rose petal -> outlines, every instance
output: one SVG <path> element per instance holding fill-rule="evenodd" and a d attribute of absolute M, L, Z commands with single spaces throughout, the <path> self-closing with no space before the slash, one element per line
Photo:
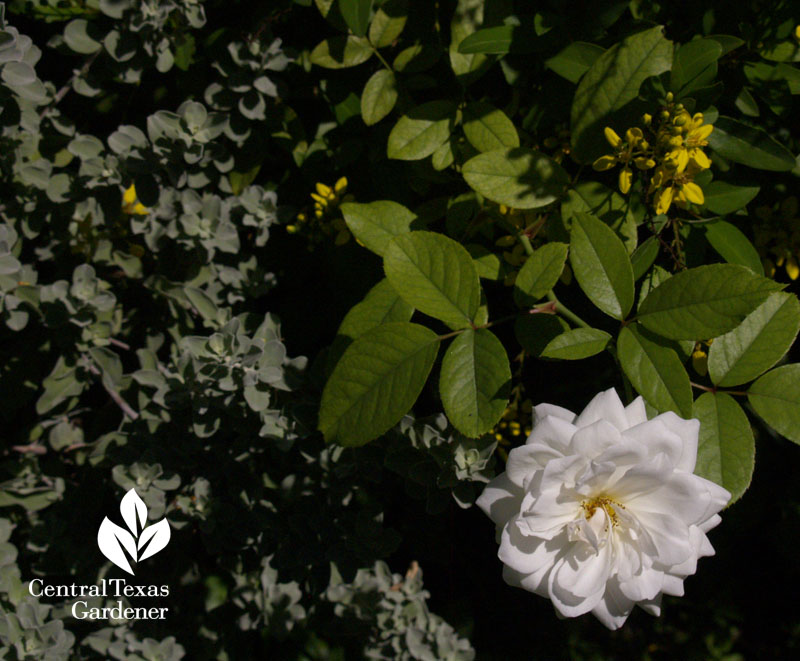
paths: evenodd
<path fill-rule="evenodd" d="M 633 427 L 647 421 L 647 414 L 645 404 L 643 397 L 639 396 L 624 409 L 628 423 L 628 427 Z"/>
<path fill-rule="evenodd" d="M 521 534 L 516 524 L 516 520 L 512 519 L 502 530 L 498 556 L 502 562 L 517 571 L 526 575 L 551 566 L 562 549 L 563 543 L 539 539 L 535 537 L 527 537 Z"/>
<path fill-rule="evenodd" d="M 554 415 L 547 415 L 540 418 L 538 417 L 533 429 L 526 442 L 528 444 L 540 444 L 549 446 L 562 452 L 566 450 L 569 445 L 571 438 L 578 429 L 570 422 Z"/>
<path fill-rule="evenodd" d="M 576 415 L 571 411 L 562 407 L 552 404 L 542 403 L 533 407 L 533 413 L 534 423 L 537 424 L 542 419 L 547 416 L 553 416 L 564 420 L 572 424 L 575 419 Z"/>
<path fill-rule="evenodd" d="M 621 436 L 617 428 L 609 422 L 601 419 L 593 422 L 578 429 L 572 438 L 569 448 L 569 452 L 587 457 L 591 459 L 595 458 L 607 449 L 620 443 Z"/>
<path fill-rule="evenodd" d="M 675 468 L 690 473 L 694 471 L 696 463 L 700 423 L 698 419 L 685 420 L 673 412 L 666 412 L 652 419 L 661 421 L 667 428 L 678 436 L 683 443 L 683 449 L 681 455 L 675 464 Z"/>
<path fill-rule="evenodd" d="M 670 459 L 671 468 L 676 466 L 681 460 L 684 450 L 684 439 L 668 426 L 660 416 L 649 421 L 643 423 L 624 431 L 622 436 L 636 442 L 646 449 L 650 457 L 662 453 Z"/>
<path fill-rule="evenodd" d="M 612 630 L 618 629 L 625 623 L 633 608 L 634 602 L 623 595 L 613 579 L 607 584 L 606 591 L 603 597 L 593 609 L 592 614 L 596 617 L 608 628 Z"/>
<path fill-rule="evenodd" d="M 503 525 L 513 516 L 519 513 L 523 494 L 522 490 L 509 479 L 506 473 L 502 473 L 489 482 L 475 503 L 498 525 Z"/>
<path fill-rule="evenodd" d="M 629 427 L 628 419 L 623 405 L 616 391 L 613 388 L 596 395 L 574 421 L 574 425 L 580 428 L 588 426 L 600 420 L 607 421 L 616 427 L 619 431 L 623 431 Z"/>

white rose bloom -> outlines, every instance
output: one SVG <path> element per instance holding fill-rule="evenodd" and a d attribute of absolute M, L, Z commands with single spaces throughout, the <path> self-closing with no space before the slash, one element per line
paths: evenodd
<path fill-rule="evenodd" d="M 599 393 L 579 415 L 550 403 L 535 406 L 534 428 L 525 445 L 510 450 L 506 470 L 487 485 L 477 503 L 497 525 L 504 581 L 551 599 L 560 617 L 574 617 L 590 611 L 611 630 L 621 627 L 636 604 L 655 616 L 660 614 L 661 594 L 683 595 L 683 579 L 695 572 L 698 558 L 715 554 L 705 533 L 721 522 L 718 513 L 730 499 L 729 491 L 693 473 L 697 454 L 699 420 L 684 420 L 670 411 L 648 421 L 641 396 L 625 408 L 614 389 Z"/>

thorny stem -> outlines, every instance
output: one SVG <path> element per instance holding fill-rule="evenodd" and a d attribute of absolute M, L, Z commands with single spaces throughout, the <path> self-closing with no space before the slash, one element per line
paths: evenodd
<path fill-rule="evenodd" d="M 457 330 L 438 336 L 439 341 L 456 336 L 468 330 L 473 330 L 486 329 L 505 322 L 515 319 L 518 315 L 514 314 L 480 325 L 473 325 L 469 328 L 465 328 Z"/>
<path fill-rule="evenodd" d="M 722 393 L 730 395 L 742 396 L 746 396 L 747 392 L 743 391 L 725 390 L 719 390 L 718 388 L 706 386 L 690 381 L 691 386 L 698 389 L 708 392 L 715 393 Z"/>
<path fill-rule="evenodd" d="M 102 52 L 102 48 L 94 53 L 91 57 L 87 59 L 83 66 L 79 70 L 75 71 L 69 79 L 56 93 L 53 98 L 52 103 L 48 104 L 40 113 L 40 119 L 46 114 L 49 109 L 57 105 L 69 91 L 72 87 L 73 82 L 77 79 L 86 75 L 97 57 Z"/>
<path fill-rule="evenodd" d="M 116 391 L 106 385 L 101 379 L 101 383 L 111 398 L 123 412 L 132 420 L 138 419 L 139 415 L 136 411 L 134 411 Z M 103 375 L 96 366 L 89 364 L 88 369 L 91 373 L 101 377 Z"/>
<path fill-rule="evenodd" d="M 560 314 L 579 326 L 585 328 L 591 328 L 591 326 L 584 321 L 561 302 L 556 296 L 552 290 L 549 290 L 546 295 L 549 301 L 551 301 L 555 306 L 556 313 Z"/>
<path fill-rule="evenodd" d="M 376 47 L 370 43 L 370 47 L 379 60 L 388 71 L 394 73 L 392 68 L 385 59 L 380 53 Z"/>
<path fill-rule="evenodd" d="M 591 328 L 591 326 L 581 319 L 578 315 L 573 312 L 558 299 L 552 289 L 547 292 L 547 298 L 555 307 L 555 312 L 560 314 L 579 326 L 586 328 Z M 529 238 L 525 233 L 519 233 L 518 237 L 529 257 L 534 251 Z"/>

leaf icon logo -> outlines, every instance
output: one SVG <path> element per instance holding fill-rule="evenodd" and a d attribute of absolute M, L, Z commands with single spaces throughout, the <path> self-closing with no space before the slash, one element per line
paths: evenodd
<path fill-rule="evenodd" d="M 125 495 L 120 504 L 120 511 L 127 530 L 105 517 L 98 531 L 97 542 L 99 548 L 106 558 L 125 571 L 133 575 L 129 557 L 137 563 L 158 553 L 168 544 L 171 534 L 170 527 L 165 517 L 155 524 L 147 526 L 147 506 L 132 487 Z"/>

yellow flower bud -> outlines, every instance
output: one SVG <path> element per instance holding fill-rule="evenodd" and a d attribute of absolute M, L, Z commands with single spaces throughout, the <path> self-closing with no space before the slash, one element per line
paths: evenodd
<path fill-rule="evenodd" d="M 789 278 L 793 281 L 797 280 L 797 279 L 800 274 L 800 266 L 798 266 L 798 263 L 794 256 L 789 256 L 786 263 L 785 269 Z"/>
<path fill-rule="evenodd" d="M 618 181 L 620 190 L 623 194 L 627 194 L 631 188 L 632 178 L 632 172 L 629 168 L 625 167 L 620 170 Z"/>
<path fill-rule="evenodd" d="M 606 138 L 612 148 L 617 149 L 621 145 L 622 141 L 618 134 L 614 130 L 609 127 L 605 127 L 604 132 Z"/>
<path fill-rule="evenodd" d="M 594 162 L 592 166 L 594 170 L 599 171 L 604 171 L 609 169 L 615 166 L 617 162 L 616 156 L 609 155 L 605 155 L 600 157 Z"/>
<path fill-rule="evenodd" d="M 687 182 L 682 187 L 682 192 L 688 201 L 697 204 L 704 204 L 704 195 L 700 186 L 693 182 Z"/>
<path fill-rule="evenodd" d="M 337 194 L 341 194 L 346 190 L 348 185 L 348 181 L 346 177 L 342 177 L 337 180 L 334 186 L 334 189 Z"/>
<path fill-rule="evenodd" d="M 322 183 L 318 182 L 315 187 L 317 192 L 320 196 L 327 197 L 333 192 L 330 187 Z"/>
<path fill-rule="evenodd" d="M 674 96 L 672 92 L 668 92 L 666 96 L 666 102 L 668 103 L 672 103 Z"/>
<path fill-rule="evenodd" d="M 698 348 L 692 353 L 692 364 L 694 369 L 699 375 L 704 376 L 708 373 L 708 356 L 702 349 Z"/>

